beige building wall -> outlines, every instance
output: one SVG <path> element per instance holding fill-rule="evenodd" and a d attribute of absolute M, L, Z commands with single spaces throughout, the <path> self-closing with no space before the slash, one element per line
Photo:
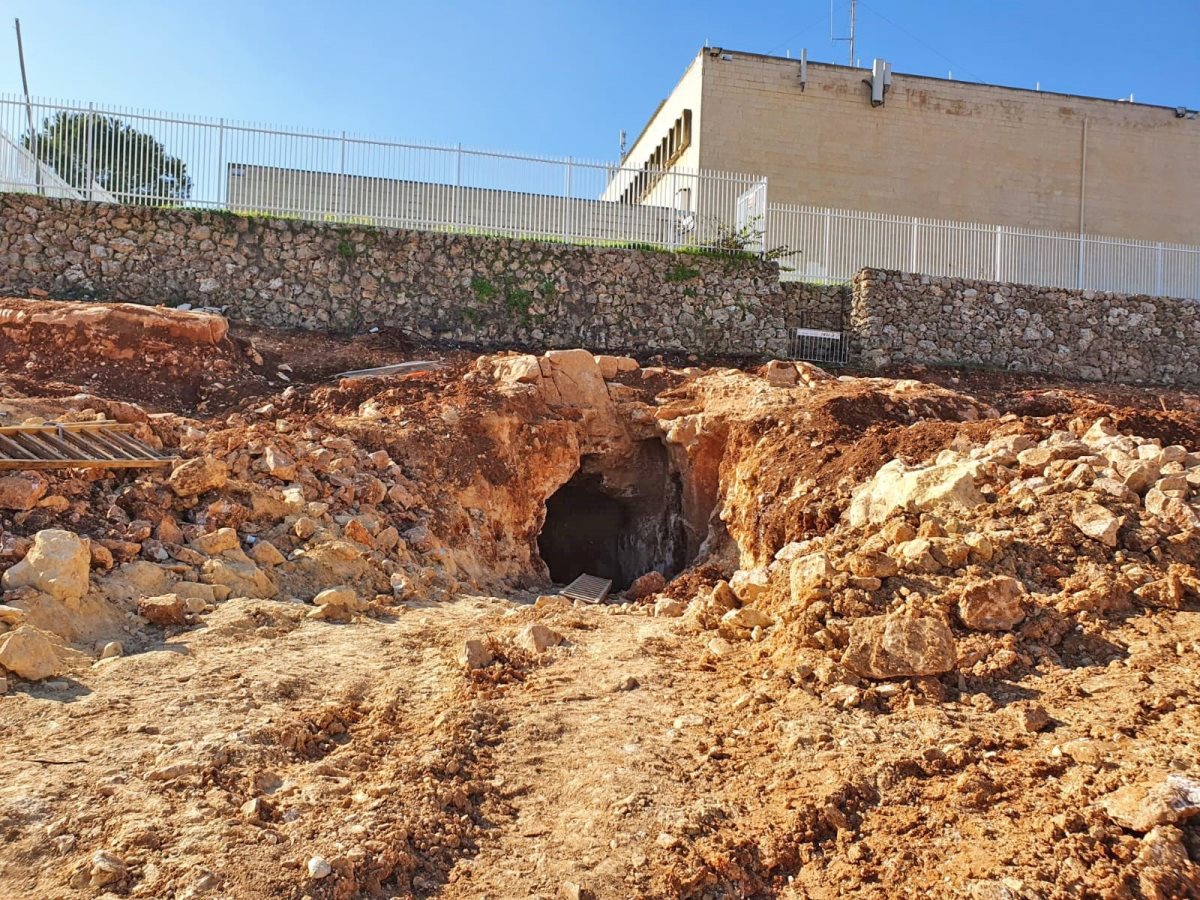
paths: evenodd
<path fill-rule="evenodd" d="M 655 121 L 685 101 L 695 105 L 695 72 L 702 72 L 701 101 L 695 112 L 699 164 L 705 168 L 760 173 L 769 177 L 771 203 L 793 203 L 1047 229 L 1200 244 L 1200 121 L 1176 117 L 1174 109 L 896 74 L 881 108 L 870 104 L 869 70 L 809 63 L 805 88 L 801 90 L 799 61 L 717 50 L 703 50 Z"/>
<path fill-rule="evenodd" d="M 695 58 L 669 96 L 663 100 L 643 130 L 634 140 L 621 164 L 621 170 L 605 191 L 603 199 L 619 200 L 636 176 L 636 172 L 647 166 L 654 152 L 677 120 L 690 110 L 691 122 L 690 143 L 671 164 L 671 168 L 683 172 L 693 172 L 700 167 L 701 101 L 703 55 Z M 664 178 L 657 181 L 648 194 L 638 202 L 669 207 L 686 180 Z M 693 211 L 697 190 L 693 189 L 689 192 Z"/>

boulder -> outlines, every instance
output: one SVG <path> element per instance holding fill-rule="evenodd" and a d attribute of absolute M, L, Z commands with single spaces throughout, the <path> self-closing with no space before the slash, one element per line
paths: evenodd
<path fill-rule="evenodd" d="M 275 566 L 286 562 L 286 557 L 270 541 L 260 540 L 252 546 L 248 554 L 253 561 L 264 566 Z"/>
<path fill-rule="evenodd" d="M 273 445 L 268 445 L 263 454 L 262 460 L 264 468 L 269 475 L 281 481 L 289 482 L 296 478 L 297 468 L 295 460 L 285 452 Z"/>
<path fill-rule="evenodd" d="M 458 655 L 458 663 L 468 669 L 479 669 L 490 665 L 494 660 L 494 655 L 488 643 L 479 639 L 468 639 L 464 644 Z"/>
<path fill-rule="evenodd" d="M 828 596 L 830 582 L 835 572 L 825 553 L 813 553 L 795 558 L 791 563 L 789 571 L 789 581 L 791 600 L 796 603 L 806 605 Z"/>
<path fill-rule="evenodd" d="M 200 581 L 206 584 L 225 586 L 232 595 L 252 598 L 269 599 L 275 596 L 277 587 L 271 577 L 264 572 L 239 549 L 208 560 L 201 566 Z"/>
<path fill-rule="evenodd" d="M 979 462 L 970 460 L 954 461 L 909 469 L 902 460 L 894 459 L 879 469 L 874 476 L 855 491 L 846 515 L 851 526 L 882 522 L 898 511 L 919 511 L 942 509 L 951 512 L 966 511 L 986 502 L 976 485 L 979 472 Z"/>
<path fill-rule="evenodd" d="M 367 605 L 358 595 L 354 589 L 348 586 L 339 586 L 321 591 L 313 599 L 313 605 L 319 608 L 317 617 L 328 619 L 344 619 L 364 610 Z"/>
<path fill-rule="evenodd" d="M 176 594 L 167 594 L 162 596 L 142 598 L 138 604 L 138 613 L 150 623 L 162 627 L 183 625 L 187 623 L 187 605 L 185 600 Z"/>
<path fill-rule="evenodd" d="M 635 359 L 626 356 L 596 355 L 595 360 L 603 378 L 607 380 L 611 380 L 621 373 L 635 371 L 640 367 Z"/>
<path fill-rule="evenodd" d="M 654 616 L 659 617 L 676 618 L 682 616 L 686 609 L 686 605 L 682 601 L 665 597 L 659 599 L 654 605 Z"/>
<path fill-rule="evenodd" d="M 210 556 L 217 556 L 230 551 L 239 550 L 241 545 L 238 533 L 232 528 L 226 527 L 199 535 L 191 543 L 191 547 L 197 551 Z"/>
<path fill-rule="evenodd" d="M 48 484 L 47 478 L 37 473 L 30 473 L 0 477 L 0 509 L 23 511 L 33 509 L 46 493 Z"/>
<path fill-rule="evenodd" d="M 224 487 L 228 478 L 228 470 L 223 462 L 213 457 L 205 456 L 187 460 L 174 469 L 168 479 L 169 486 L 179 497 L 191 497 Z"/>
<path fill-rule="evenodd" d="M 0 637 L 0 667 L 30 681 L 42 680 L 57 675 L 61 670 L 60 645 L 47 633 L 28 625 L 21 625 L 14 630 Z"/>
<path fill-rule="evenodd" d="M 1118 533 L 1124 519 L 1102 505 L 1090 502 L 1078 502 L 1072 508 L 1071 519 L 1076 528 L 1085 535 L 1111 548 L 1118 546 Z"/>
<path fill-rule="evenodd" d="M 0 582 L 6 591 L 28 586 L 66 604 L 76 604 L 88 592 L 91 555 L 89 544 L 72 532 L 56 529 L 47 529 L 37 533 L 29 550 L 23 559 L 5 571 Z"/>
<path fill-rule="evenodd" d="M 951 670 L 957 661 L 953 633 L 943 619 L 931 616 L 905 616 L 900 613 L 856 619 L 850 624 L 848 645 L 841 661 L 843 666 L 859 676 L 877 680 L 900 677 L 940 675 Z"/>
<path fill-rule="evenodd" d="M 756 600 L 768 589 L 770 582 L 769 572 L 764 566 L 753 569 L 736 571 L 729 580 L 729 586 L 740 601 L 746 604 L 752 603 Z"/>
<path fill-rule="evenodd" d="M 986 580 L 973 582 L 963 588 L 958 604 L 959 617 L 967 628 L 982 631 L 1007 631 L 1021 621 L 1025 615 L 1022 603 L 1025 588 L 1017 579 L 1007 576 L 997 576 Z"/>
<path fill-rule="evenodd" d="M 521 630 L 514 639 L 514 643 L 519 647 L 531 653 L 539 654 L 551 647 L 560 645 L 565 640 L 561 634 L 540 623 L 531 623 Z"/>
<path fill-rule="evenodd" d="M 747 640 L 755 628 L 766 628 L 773 625 L 773 619 L 765 613 L 752 607 L 742 607 L 737 609 L 732 609 L 722 615 L 718 627 L 718 633 L 723 637 L 729 640 Z"/>
<path fill-rule="evenodd" d="M 1161 780 L 1145 781 L 1123 787 L 1103 797 L 1099 804 L 1112 821 L 1134 832 L 1147 832 L 1156 826 L 1176 824 L 1190 819 L 1200 812 L 1200 781 L 1178 774 L 1170 774 Z"/>
<path fill-rule="evenodd" d="M 624 593 L 624 599 L 628 601 L 638 601 L 662 590 L 666 585 L 666 578 L 659 571 L 651 571 L 637 578 Z"/>

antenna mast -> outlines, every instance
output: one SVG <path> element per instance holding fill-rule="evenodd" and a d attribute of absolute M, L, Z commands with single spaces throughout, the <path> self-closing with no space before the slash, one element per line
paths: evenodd
<path fill-rule="evenodd" d="M 29 134 L 29 147 L 34 157 L 35 181 L 38 195 L 43 194 L 41 164 L 37 149 L 37 138 L 32 107 L 27 78 L 19 17 L 14 20 L 20 70 L 27 111 Z"/>
<path fill-rule="evenodd" d="M 834 9 L 833 0 L 830 0 L 830 39 L 835 42 L 842 41 L 848 42 L 849 48 L 849 56 L 848 63 L 851 67 L 855 67 L 856 23 L 856 12 L 857 0 L 850 0 L 850 24 L 848 37 L 835 37 L 833 23 L 834 15 Z"/>

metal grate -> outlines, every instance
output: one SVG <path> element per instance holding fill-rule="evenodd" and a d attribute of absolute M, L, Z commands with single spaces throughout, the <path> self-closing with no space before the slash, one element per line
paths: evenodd
<path fill-rule="evenodd" d="M 0 427 L 0 470 L 16 470 L 83 467 L 122 468 L 167 466 L 179 458 L 175 455 L 158 451 L 129 434 L 131 426 L 106 421 L 83 423 L 49 423 L 37 426 L 18 426 Z"/>
<path fill-rule="evenodd" d="M 602 603 L 607 599 L 613 580 L 585 574 L 581 575 L 560 591 L 560 595 L 590 603 Z"/>
<path fill-rule="evenodd" d="M 849 341 L 844 328 L 845 311 L 843 308 L 839 313 L 837 328 L 814 327 L 807 315 L 801 314 L 798 323 L 789 330 L 788 358 L 831 366 L 845 366 L 849 359 Z"/>

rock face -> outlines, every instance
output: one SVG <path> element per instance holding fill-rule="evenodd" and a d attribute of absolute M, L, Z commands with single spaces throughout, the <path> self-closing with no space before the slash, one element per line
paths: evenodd
<path fill-rule="evenodd" d="M 21 625 L 13 631 L 0 637 L 0 667 L 28 680 L 35 681 L 52 677 L 60 671 L 61 663 L 58 651 L 59 646 L 48 634 L 28 625 Z"/>
<path fill-rule="evenodd" d="M 939 675 L 949 671 L 955 666 L 955 642 L 950 628 L 942 619 L 930 616 L 906 617 L 902 615 L 893 614 L 883 616 L 865 617 L 852 622 L 849 631 L 849 642 L 841 663 L 856 675 L 877 680 L 899 677 Z"/>
<path fill-rule="evenodd" d="M 222 461 L 209 457 L 199 457 L 186 461 L 175 468 L 169 477 L 168 481 L 173 491 L 180 497 L 190 497 L 223 487 L 228 479 L 227 469 Z"/>
<path fill-rule="evenodd" d="M 63 603 L 77 603 L 88 591 L 91 554 L 88 544 L 74 533 L 56 529 L 47 529 L 37 533 L 30 549 L 24 558 L 5 572 L 1 582 L 6 591 L 28 586 Z"/>
<path fill-rule="evenodd" d="M 968 628 L 983 631 L 1008 631 L 1023 619 L 1025 614 L 1022 605 L 1024 590 L 1020 582 L 1010 576 L 997 576 L 985 581 L 974 582 L 964 587 L 958 605 L 959 617 Z"/>

